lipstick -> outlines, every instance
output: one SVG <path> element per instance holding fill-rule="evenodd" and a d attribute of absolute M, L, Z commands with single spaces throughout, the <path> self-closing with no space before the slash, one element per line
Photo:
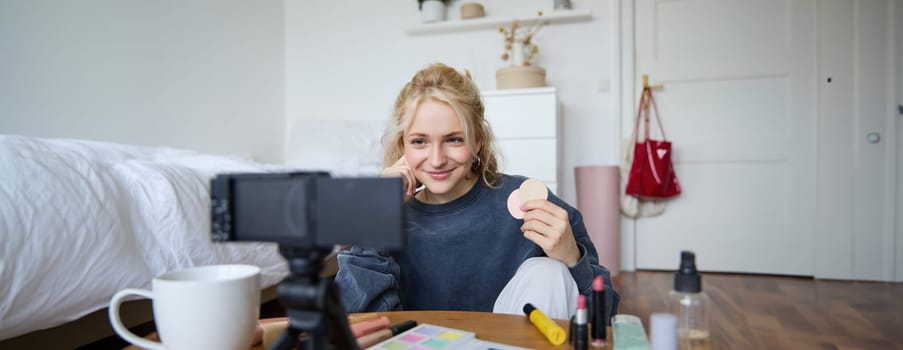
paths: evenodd
<path fill-rule="evenodd" d="M 606 308 L 605 301 L 605 288 L 603 279 L 601 275 L 599 275 L 594 278 L 592 286 L 593 291 L 592 294 L 593 300 L 592 325 L 591 329 L 592 335 L 592 347 L 603 347 L 607 346 L 606 334 L 607 332 Z"/>
<path fill-rule="evenodd" d="M 577 309 L 575 317 L 575 331 L 574 350 L 586 350 L 588 343 L 588 336 L 589 336 L 587 327 L 588 319 L 586 305 L 586 297 L 583 295 L 579 295 L 577 302 Z"/>

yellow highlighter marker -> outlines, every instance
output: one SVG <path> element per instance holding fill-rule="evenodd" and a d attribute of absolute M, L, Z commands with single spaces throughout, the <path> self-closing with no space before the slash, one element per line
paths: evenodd
<path fill-rule="evenodd" d="M 524 306 L 523 310 L 529 319 L 544 336 L 548 339 L 550 343 L 557 346 L 563 344 L 565 341 L 567 336 L 563 328 L 559 326 L 531 304 L 527 302 Z"/>

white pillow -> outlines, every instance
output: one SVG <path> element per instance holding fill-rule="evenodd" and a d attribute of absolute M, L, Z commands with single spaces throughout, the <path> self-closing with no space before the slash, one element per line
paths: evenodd
<path fill-rule="evenodd" d="M 318 170 L 327 171 L 336 176 L 375 176 L 381 172 L 383 154 L 380 140 L 385 124 L 377 121 L 331 120 L 325 119 L 298 119 L 292 127 L 288 136 L 287 148 L 285 153 L 287 165 L 303 170 Z"/>

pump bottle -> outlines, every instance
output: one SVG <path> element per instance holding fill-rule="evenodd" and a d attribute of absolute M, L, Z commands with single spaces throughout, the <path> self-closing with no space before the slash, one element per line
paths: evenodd
<path fill-rule="evenodd" d="M 709 312 L 711 301 L 707 294 L 702 291 L 701 277 L 697 270 L 695 262 L 695 254 L 690 251 L 682 251 L 679 270 L 675 274 L 673 290 L 669 292 L 668 301 L 668 311 L 677 316 L 677 324 L 678 346 L 679 350 L 710 350 L 709 324 Z"/>

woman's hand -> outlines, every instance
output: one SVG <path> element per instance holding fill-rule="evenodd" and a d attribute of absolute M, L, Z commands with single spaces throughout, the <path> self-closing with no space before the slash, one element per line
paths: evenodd
<path fill-rule="evenodd" d="M 412 198 L 416 189 L 419 185 L 403 155 L 391 166 L 383 169 L 382 174 L 383 177 L 400 177 L 403 179 L 404 201 L 406 202 Z"/>
<path fill-rule="evenodd" d="M 569 267 L 576 265 L 580 258 L 580 252 L 575 240 L 570 224 L 567 212 L 562 208 L 544 199 L 529 200 L 522 204 L 520 209 L 524 211 L 524 223 L 521 227 L 524 237 L 532 241 L 542 248 L 548 257 L 562 261 Z"/>

